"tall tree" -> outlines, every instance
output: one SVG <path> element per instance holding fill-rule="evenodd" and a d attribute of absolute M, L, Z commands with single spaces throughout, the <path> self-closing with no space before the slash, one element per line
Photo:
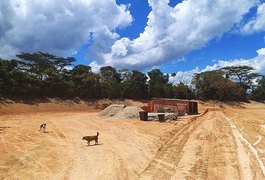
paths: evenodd
<path fill-rule="evenodd" d="M 195 99 L 196 97 L 193 91 L 188 86 L 181 82 L 175 86 L 174 89 L 174 98 L 183 99 Z"/>
<path fill-rule="evenodd" d="M 253 73 L 254 69 L 253 67 L 249 66 L 226 66 L 228 67 L 221 68 L 220 71 L 224 72 L 225 77 L 232 80 L 236 82 L 242 87 L 246 90 L 248 89 L 252 89 L 253 81 L 253 80 L 259 76 L 259 74 L 255 73 Z"/>
<path fill-rule="evenodd" d="M 74 67 L 71 73 L 72 73 L 72 79 L 74 83 L 74 86 L 76 90 L 76 94 L 80 97 L 92 98 L 96 98 L 100 97 L 99 88 L 99 75 L 96 74 L 91 71 L 91 67 L 90 66 L 82 65 L 78 65 Z"/>
<path fill-rule="evenodd" d="M 22 71 L 26 72 L 33 77 L 38 80 L 39 87 L 42 91 L 41 95 L 54 96 L 61 96 L 65 95 L 66 96 L 68 95 L 67 90 L 69 89 L 69 85 L 66 80 L 69 76 L 70 71 L 67 68 L 68 65 L 69 67 L 73 61 L 74 63 L 75 59 L 71 57 L 69 57 L 65 58 L 56 56 L 48 53 L 39 52 L 37 53 L 22 53 L 17 55 L 20 59 L 17 61 L 19 65 L 18 64 L 18 68 Z"/>
<path fill-rule="evenodd" d="M 16 61 L 13 60 L 11 61 L 0 59 L 0 95 L 11 95 L 14 87 L 14 83 L 12 75 L 12 71 L 16 68 L 17 64 Z"/>
<path fill-rule="evenodd" d="M 136 70 L 133 71 L 128 73 L 127 72 L 126 78 L 125 76 L 123 82 L 122 80 L 123 97 L 127 98 L 138 99 L 147 98 L 147 93 L 148 95 L 147 89 L 148 91 L 147 80 L 147 76 L 141 72 Z"/>
<path fill-rule="evenodd" d="M 114 68 L 110 66 L 105 66 L 107 67 L 101 67 L 100 70 L 100 85 L 101 83 L 102 96 L 106 98 L 119 98 L 121 94 L 120 95 L 121 90 L 121 86 L 120 84 L 121 80 L 120 75 L 115 68 Z"/>
<path fill-rule="evenodd" d="M 169 74 L 165 75 L 158 69 L 154 69 L 148 72 L 149 79 L 148 83 L 149 87 L 149 96 L 152 97 L 168 97 L 173 95 L 172 91 L 174 92 L 173 88 L 169 87 L 170 85 L 169 83 L 168 85 L 169 78 Z"/>
<path fill-rule="evenodd" d="M 18 68 L 19 67 L 19 63 L 15 60 L 9 60 L 11 61 L 5 60 L 0 60 L 0 95 L 9 96 L 26 96 L 28 95 L 35 96 L 39 94 L 40 88 L 39 89 L 38 84 L 39 82 L 30 74 L 26 72 L 28 71 L 23 71 Z"/>
<path fill-rule="evenodd" d="M 31 53 L 33 54 L 27 53 L 21 53 L 16 56 L 20 58 L 19 63 L 20 61 L 20 67 L 25 69 L 29 72 L 35 75 L 40 79 L 42 80 L 49 77 L 58 76 L 63 73 L 66 67 L 71 65 L 75 60 L 74 58 L 70 57 L 65 58 L 56 56 L 48 53 L 39 52 L 37 53 Z"/>
<path fill-rule="evenodd" d="M 220 71 L 216 70 L 218 71 L 208 71 L 196 74 L 195 75 L 192 82 L 195 87 L 197 96 L 198 99 L 209 100 L 211 99 L 214 100 L 228 101 L 228 100 L 232 101 L 237 100 L 241 101 L 245 101 L 247 100 L 246 95 L 246 93 L 244 89 L 232 81 L 226 78 L 223 77 L 224 73 Z"/>
<path fill-rule="evenodd" d="M 258 84 L 256 88 L 256 89 L 253 90 L 251 94 L 251 98 L 254 100 L 259 100 L 260 102 L 260 100 L 264 101 L 265 99 L 265 76 L 262 76 L 262 78 L 258 80 Z"/>

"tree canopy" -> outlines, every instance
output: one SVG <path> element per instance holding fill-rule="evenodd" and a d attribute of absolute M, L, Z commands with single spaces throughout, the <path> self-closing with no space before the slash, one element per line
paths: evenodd
<path fill-rule="evenodd" d="M 262 76 L 262 78 L 258 80 L 258 84 L 255 90 L 254 89 L 251 95 L 251 98 L 254 100 L 260 100 L 264 101 L 265 99 L 265 76 Z"/>
<path fill-rule="evenodd" d="M 265 78 L 258 75 L 251 66 L 237 66 L 225 67 L 217 70 L 198 73 L 193 76 L 192 86 L 183 83 L 173 84 L 169 82 L 169 77 L 175 77 L 176 73 L 165 74 L 158 69 L 153 69 L 146 73 L 146 74 L 136 70 L 120 69 L 116 69 L 110 66 L 101 67 L 98 73 L 93 72 L 90 66 L 78 64 L 74 66 L 75 59 L 71 57 L 60 57 L 47 53 L 40 52 L 36 53 L 21 53 L 17 55 L 17 59 L 8 60 L 0 59 L 0 96 L 5 97 L 58 97 L 62 98 L 69 97 L 92 98 L 122 98 L 143 99 L 157 97 L 175 98 L 184 99 L 196 99 L 209 100 L 211 99 L 223 101 L 245 101 L 250 98 L 256 100 L 265 100 Z M 252 83 L 258 78 L 258 84 Z"/>
<path fill-rule="evenodd" d="M 196 94 L 198 99 L 208 100 L 212 99 L 213 100 L 227 101 L 229 100 L 236 101 L 234 100 L 246 101 L 246 91 L 241 87 L 234 82 L 228 79 L 223 76 L 225 74 L 221 71 L 216 70 L 218 71 L 208 71 L 196 74 L 193 79 L 193 83 L 195 87 L 196 90 Z"/>
<path fill-rule="evenodd" d="M 254 79 L 260 76 L 256 73 L 253 73 L 254 68 L 250 66 L 226 66 L 228 67 L 221 68 L 220 71 L 224 73 L 225 77 L 232 80 L 238 84 L 243 88 L 246 90 L 252 88 L 253 82 Z"/>

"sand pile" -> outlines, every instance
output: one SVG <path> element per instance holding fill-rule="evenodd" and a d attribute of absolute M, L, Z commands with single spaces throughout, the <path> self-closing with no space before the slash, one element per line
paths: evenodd
<path fill-rule="evenodd" d="M 115 115 L 120 111 L 124 109 L 125 106 L 123 105 L 113 104 L 109 106 L 99 113 L 99 116 L 110 117 L 114 116 Z"/>
<path fill-rule="evenodd" d="M 139 112 L 144 110 L 141 109 L 141 108 L 133 106 L 128 106 L 126 107 L 120 111 L 114 116 L 112 116 L 116 119 L 128 119 L 139 118 Z"/>
<path fill-rule="evenodd" d="M 98 114 L 100 115 L 98 116 L 105 117 L 114 117 L 116 119 L 128 119 L 139 118 L 139 112 L 144 110 L 141 109 L 141 108 L 133 106 L 129 106 L 125 107 L 125 105 L 122 105 L 114 104 L 109 106 Z"/>

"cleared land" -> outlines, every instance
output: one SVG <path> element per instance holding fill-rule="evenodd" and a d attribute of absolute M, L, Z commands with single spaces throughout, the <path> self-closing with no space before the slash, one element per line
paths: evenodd
<path fill-rule="evenodd" d="M 98 112 L 36 112 L 17 114 L 5 114 L 0 117 L 0 179 L 265 179 L 264 165 L 265 161 L 265 105 L 260 103 L 240 104 L 201 103 L 200 108 L 201 115 L 183 117 L 174 122 L 160 123 L 156 121 L 146 122 L 135 119 L 130 120 L 98 117 Z M 99 131 L 99 145 L 87 146 L 86 142 L 81 140 L 84 135 L 94 135 Z M 38 130 L 40 122 L 47 122 L 47 132 L 43 133 Z"/>

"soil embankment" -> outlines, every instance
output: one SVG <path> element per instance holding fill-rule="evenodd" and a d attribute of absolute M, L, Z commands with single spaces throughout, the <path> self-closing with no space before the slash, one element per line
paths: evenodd
<path fill-rule="evenodd" d="M 0 115 L 7 114 L 31 113 L 48 112 L 78 112 L 82 111 L 89 112 L 99 112 L 111 104 L 118 104 L 128 106 L 132 106 L 141 107 L 147 104 L 145 103 L 136 101 L 128 100 L 114 100 L 104 99 L 91 101 L 85 101 L 78 98 L 77 98 L 66 100 L 50 98 L 45 98 L 45 99 L 23 100 L 0 99 Z"/>

